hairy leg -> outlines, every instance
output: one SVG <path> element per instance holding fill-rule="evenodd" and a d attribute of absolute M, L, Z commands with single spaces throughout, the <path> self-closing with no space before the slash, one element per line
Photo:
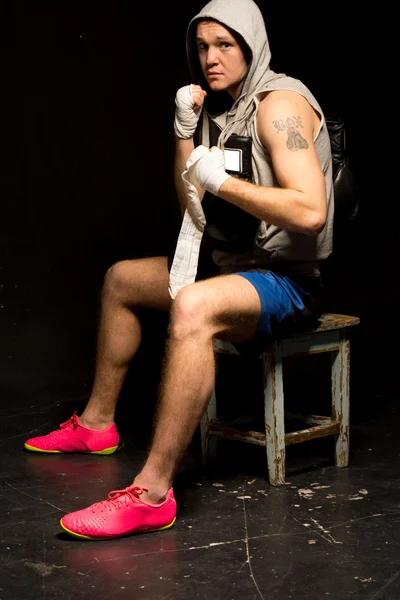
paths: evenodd
<path fill-rule="evenodd" d="M 89 427 L 101 429 L 113 423 L 116 405 L 129 365 L 141 343 L 141 326 L 134 309 L 140 307 L 145 307 L 168 311 L 171 306 L 171 299 L 168 290 L 169 275 L 166 257 L 153 257 L 141 259 L 121 261 L 113 265 L 106 274 L 101 301 L 101 312 L 94 382 L 92 392 L 84 411 L 80 417 L 81 423 Z"/>
<path fill-rule="evenodd" d="M 134 480 L 134 484 L 150 490 L 142 498 L 150 502 L 162 501 L 171 485 L 178 465 L 191 440 L 212 392 L 215 375 L 215 359 L 212 340 L 222 334 L 225 339 L 243 342 L 249 340 L 255 335 L 260 315 L 260 299 L 254 287 L 245 279 L 237 275 L 225 275 L 192 284 L 183 288 L 176 298 L 172 307 L 168 343 L 151 448 L 146 462 L 141 471 Z"/>

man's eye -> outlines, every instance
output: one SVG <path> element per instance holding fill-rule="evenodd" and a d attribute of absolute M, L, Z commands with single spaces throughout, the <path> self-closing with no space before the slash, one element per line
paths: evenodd
<path fill-rule="evenodd" d="M 206 44 L 202 43 L 199 43 L 198 45 L 198 49 L 201 50 L 206 50 L 207 48 Z"/>
<path fill-rule="evenodd" d="M 225 48 L 227 48 L 231 46 L 231 44 L 227 42 L 221 42 L 221 46 Z"/>

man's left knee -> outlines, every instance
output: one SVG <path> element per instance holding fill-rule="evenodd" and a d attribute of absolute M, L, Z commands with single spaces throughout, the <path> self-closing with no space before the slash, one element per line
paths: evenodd
<path fill-rule="evenodd" d="M 182 288 L 175 298 L 171 315 L 170 331 L 171 335 L 180 338 L 198 332 L 202 332 L 206 333 L 207 325 L 211 324 L 212 315 L 207 297 L 202 290 L 201 285 L 191 284 Z"/>

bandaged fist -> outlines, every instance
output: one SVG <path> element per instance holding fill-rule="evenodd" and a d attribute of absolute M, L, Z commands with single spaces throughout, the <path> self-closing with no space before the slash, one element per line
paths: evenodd
<path fill-rule="evenodd" d="M 190 182 L 195 185 L 206 190 L 215 195 L 218 195 L 219 190 L 223 183 L 230 177 L 225 170 L 224 152 L 219 147 L 214 147 L 210 150 L 202 146 L 198 146 L 190 155 L 186 165 Z"/>
<path fill-rule="evenodd" d="M 175 101 L 175 110 L 174 129 L 176 136 L 182 139 L 188 139 L 193 137 L 200 117 L 205 97 L 207 93 L 198 85 L 190 84 L 179 89 L 176 94 Z"/>

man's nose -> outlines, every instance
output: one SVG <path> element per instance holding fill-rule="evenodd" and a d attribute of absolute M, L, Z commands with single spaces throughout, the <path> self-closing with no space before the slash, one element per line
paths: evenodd
<path fill-rule="evenodd" d="M 207 52 L 207 65 L 211 65 L 216 63 L 217 61 L 218 63 L 218 50 L 214 48 L 209 48 Z"/>

